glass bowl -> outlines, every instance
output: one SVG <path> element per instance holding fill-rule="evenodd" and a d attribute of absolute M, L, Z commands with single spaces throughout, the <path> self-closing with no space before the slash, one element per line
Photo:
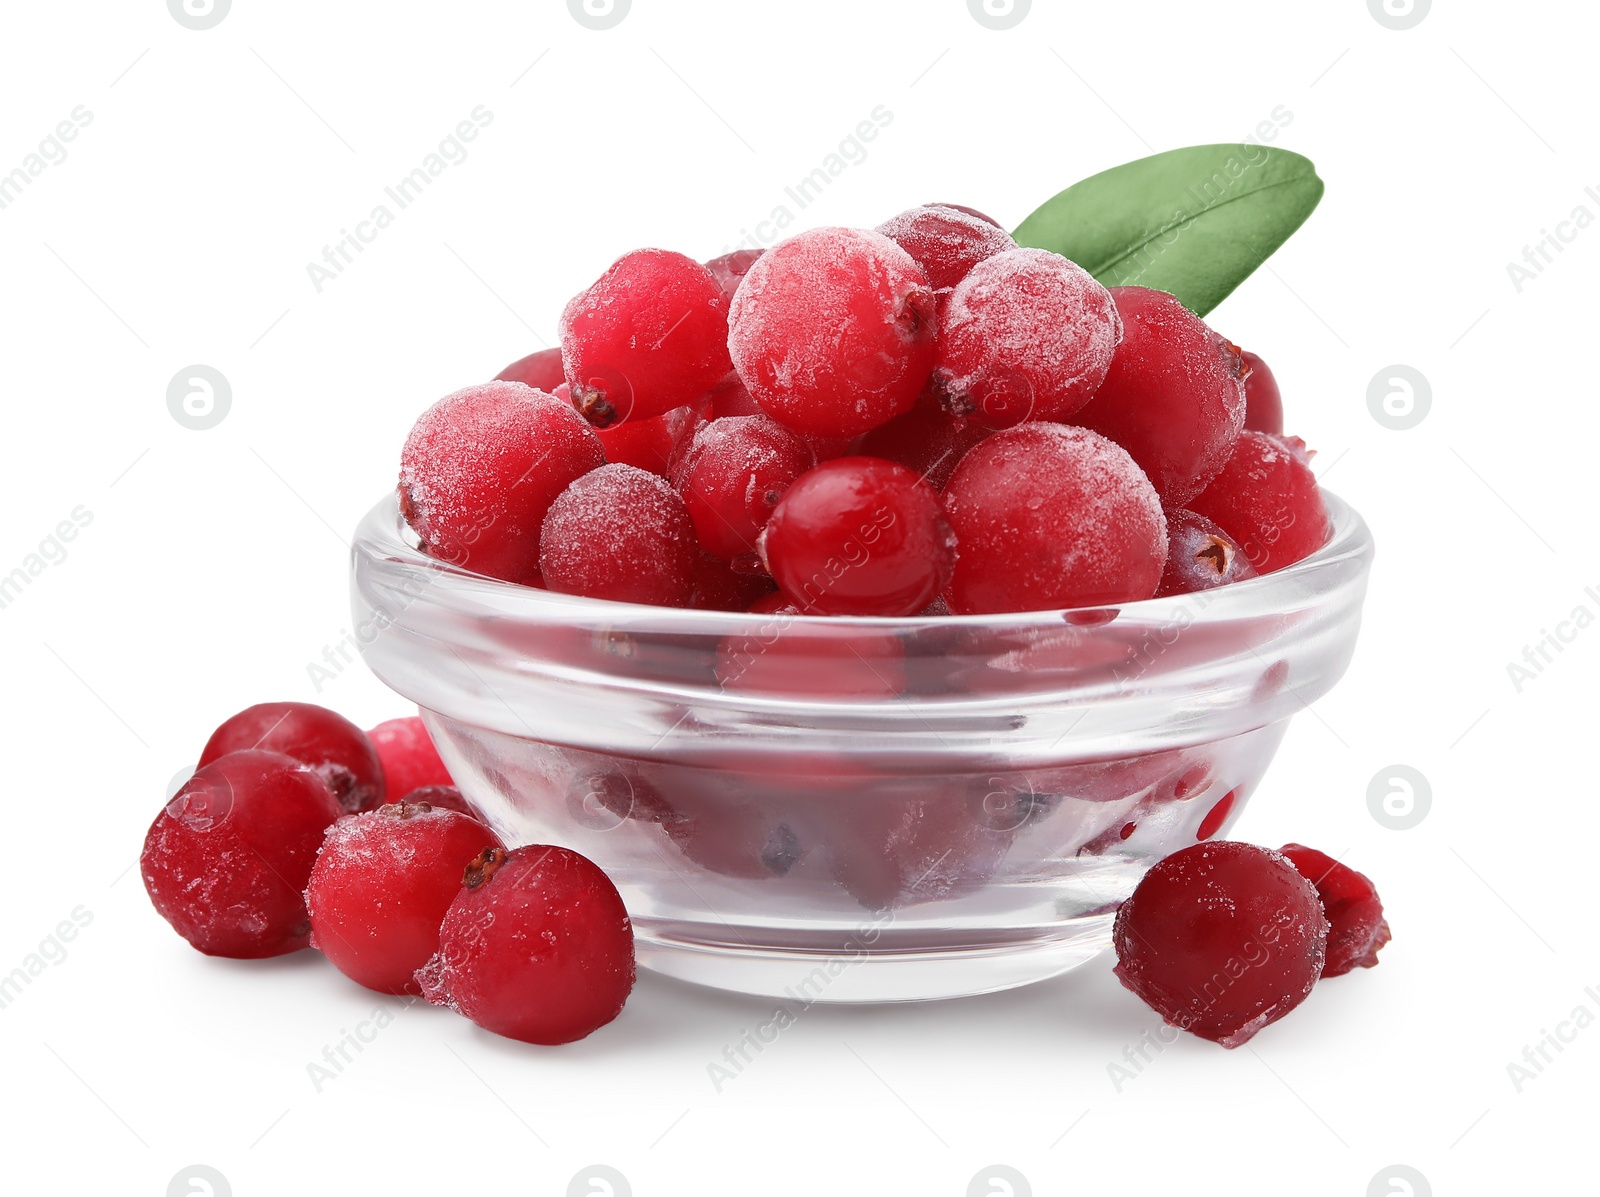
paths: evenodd
<path fill-rule="evenodd" d="M 424 556 L 390 495 L 362 521 L 353 549 L 353 601 L 358 639 L 377 677 L 418 706 L 457 784 L 508 843 L 561 843 L 595 860 L 616 883 L 633 917 L 640 965 L 690 982 L 802 1003 L 918 1000 L 989 992 L 1045 979 L 1081 964 L 1108 946 L 1115 910 L 1149 866 L 1182 846 L 1226 832 L 1259 783 L 1292 715 L 1327 692 L 1344 672 L 1354 647 L 1374 544 L 1359 514 L 1328 494 L 1333 533 L 1320 552 L 1280 572 L 1203 593 L 1099 609 L 966 617 L 816 618 L 668 609 L 576 598 L 488 579 Z"/>

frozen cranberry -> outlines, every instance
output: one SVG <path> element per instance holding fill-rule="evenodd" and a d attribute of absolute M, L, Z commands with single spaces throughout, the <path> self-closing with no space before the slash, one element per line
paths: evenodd
<path fill-rule="evenodd" d="M 724 295 L 730 303 L 739 285 L 751 267 L 766 251 L 762 249 L 744 249 L 725 254 L 704 264 L 722 288 Z"/>
<path fill-rule="evenodd" d="M 1280 391 L 1274 374 L 1259 355 L 1246 350 L 1241 352 L 1247 369 L 1245 380 L 1246 410 L 1244 429 L 1275 434 L 1283 433 L 1283 412 Z"/>
<path fill-rule="evenodd" d="M 364 731 L 335 712 L 313 704 L 294 702 L 258 703 L 230 717 L 213 732 L 202 752 L 197 766 L 203 767 L 229 753 L 252 748 L 284 754 L 312 768 L 323 778 L 345 812 L 370 809 L 383 802 L 386 794 L 385 776 L 378 753 Z"/>
<path fill-rule="evenodd" d="M 993 435 L 968 452 L 945 488 L 944 504 L 960 549 L 946 599 L 956 614 L 1016 612 L 1114 604 L 1150 598 L 1156 591 L 1167 554 L 1167 532 L 1160 503 L 1148 480 L 1124 450 L 1096 433 L 1052 423 L 1031 423 Z"/>
<path fill-rule="evenodd" d="M 1190 511 L 1178 509 L 1166 513 L 1169 541 L 1169 553 L 1157 595 L 1162 596 L 1190 593 L 1213 588 L 1255 576 L 1255 570 L 1237 543 L 1214 522 Z"/>
<path fill-rule="evenodd" d="M 528 582 L 537 577 L 540 527 L 551 502 L 571 481 L 605 462 L 603 449 L 592 428 L 565 402 L 514 382 L 495 382 L 457 392 L 436 403 L 415 425 L 403 450 L 399 487 L 402 512 L 430 555 L 476 572 L 507 581 Z"/>
<path fill-rule="evenodd" d="M 1212 806 L 1203 817 L 1195 832 L 1197 841 L 1211 840 L 1223 827 L 1234 810 L 1239 794 L 1239 790 L 1230 790 Z"/>
<path fill-rule="evenodd" d="M 597 431 L 608 463 L 631 465 L 662 477 L 669 475 L 675 462 L 703 421 L 696 407 L 684 406 L 659 416 L 644 420 L 630 420 Z"/>
<path fill-rule="evenodd" d="M 928 380 L 933 361 L 935 330 L 933 293 L 925 273 L 905 251 L 883 235 L 865 230 L 822 228 L 805 232 L 774 247 L 753 264 L 734 298 L 730 318 L 729 347 L 741 380 L 766 413 L 796 431 L 830 437 L 855 436 L 885 422 L 909 408 Z"/>
<path fill-rule="evenodd" d="M 507 381 L 518 382 L 536 390 L 553 394 L 558 386 L 565 385 L 565 372 L 560 347 L 555 347 L 537 351 L 511 364 L 495 376 L 495 381 Z"/>
<path fill-rule="evenodd" d="M 1112 931 L 1119 962 L 1115 971 L 1121 982 L 1171 1024 L 1233 1049 L 1304 1001 L 1322 972 L 1329 927 L 1314 887 L 1281 854 L 1245 843 L 1222 841 L 1191 846 L 1165 858 L 1148 872 L 1119 911 Z"/>
<path fill-rule="evenodd" d="M 385 781 L 385 795 L 392 800 L 404 800 L 415 790 L 424 786 L 451 785 L 453 781 L 441 758 L 423 721 L 418 715 L 386 721 L 369 730 L 367 736 L 380 760 Z"/>
<path fill-rule="evenodd" d="M 1391 932 L 1375 887 L 1367 877 L 1319 851 L 1297 844 L 1288 844 L 1280 851 L 1316 889 L 1330 925 L 1323 977 L 1343 975 L 1357 967 L 1372 968 L 1378 963 L 1378 951 L 1391 940 Z"/>
<path fill-rule="evenodd" d="M 540 563 L 545 586 L 553 591 L 615 601 L 682 607 L 691 600 L 699 552 L 692 523 L 683 501 L 664 479 L 630 465 L 606 465 L 577 480 L 552 504 L 544 523 Z"/>
<path fill-rule="evenodd" d="M 480 819 L 478 813 L 465 798 L 459 789 L 453 785 L 428 785 L 412 790 L 403 797 L 402 803 L 408 805 L 426 805 L 437 810 L 450 811 L 476 819 Z"/>
<path fill-rule="evenodd" d="M 1008 428 L 1030 420 L 1065 421 L 1085 405 L 1105 378 L 1123 329 L 1110 293 L 1088 273 L 1061 255 L 1038 249 L 1012 249 L 980 261 L 951 292 L 943 312 L 934 380 L 948 409 L 992 429 Z"/>
<path fill-rule="evenodd" d="M 868 910 L 883 910 L 958 896 L 988 878 L 1014 836 L 1016 827 L 997 827 L 975 816 L 974 807 L 959 797 L 902 798 L 874 794 L 870 800 L 845 807 L 839 820 L 843 825 L 829 846 L 833 877 Z"/>
<path fill-rule="evenodd" d="M 307 765 L 275 751 L 248 750 L 231 753 L 198 769 L 157 816 L 146 835 L 140 861 L 144 884 L 155 908 L 188 943 L 207 955 L 251 959 L 287 954 L 308 946 L 310 929 L 303 893 L 326 828 L 339 816 L 339 805 L 325 781 Z"/>
<path fill-rule="evenodd" d="M 757 539 L 787 488 L 815 464 L 812 450 L 798 435 L 764 415 L 717 419 L 699 428 L 676 472 L 677 489 L 686 504 L 702 549 L 729 560 L 754 554 Z"/>
<path fill-rule="evenodd" d="M 928 206 L 940 208 L 950 208 L 993 226 L 997 228 L 1003 228 L 999 221 L 979 210 L 965 205 L 945 202 L 937 202 Z"/>
<path fill-rule="evenodd" d="M 419 802 L 384 805 L 375 811 L 342 819 L 329 828 L 305 890 L 314 945 L 348 978 L 378 992 L 421 994 L 415 975 L 438 950 L 440 924 L 460 890 L 465 867 L 486 848 L 504 848 L 496 835 L 474 818 Z"/>
<path fill-rule="evenodd" d="M 760 880 L 787 875 L 806 853 L 806 846 L 792 828 L 775 817 L 767 806 L 750 800 L 742 793 L 726 794 L 702 787 L 686 788 L 675 797 L 672 817 L 661 821 L 668 838 L 688 860 L 721 876 Z M 748 779 L 754 789 L 758 779 Z"/>
<path fill-rule="evenodd" d="M 952 288 L 963 279 L 978 262 L 1018 247 L 1010 235 L 990 221 L 948 205 L 928 205 L 903 212 L 878 227 L 877 231 L 895 241 L 924 269 L 931 285 L 938 291 Z"/>
<path fill-rule="evenodd" d="M 603 872 L 589 860 L 565 848 L 532 844 L 509 852 L 492 848 L 468 867 L 465 886 L 448 909 L 439 932 L 439 951 L 417 975 L 424 994 L 434 1004 L 446 1005 L 493 1033 L 526 1042 L 551 1045 L 582 1039 L 618 1016 L 636 979 L 632 926 L 619 893 Z"/>
<path fill-rule="evenodd" d="M 640 249 L 620 257 L 599 280 L 569 303 L 560 321 L 561 346 L 574 405 L 597 427 L 656 416 L 697 399 L 728 372 L 727 332 L 728 302 L 721 285 L 707 268 L 681 254 L 658 249 Z"/>
<path fill-rule="evenodd" d="M 924 392 L 912 409 L 865 435 L 860 442 L 859 453 L 897 462 L 915 471 L 936 490 L 942 491 L 964 454 L 973 446 L 990 434 L 991 430 L 974 418 L 948 413 L 932 392 Z"/>
<path fill-rule="evenodd" d="M 803 610 L 830 615 L 907 616 L 922 610 L 949 580 L 956 547 L 936 492 L 907 467 L 872 457 L 846 457 L 827 462 L 805 474 L 786 491 L 762 536 L 762 556 L 782 593 Z"/>
<path fill-rule="evenodd" d="M 1103 383 L 1077 420 L 1122 445 L 1143 468 L 1168 507 L 1183 507 L 1220 471 L 1243 426 L 1245 365 L 1239 349 L 1217 334 L 1170 294 L 1132 285 L 1112 290 L 1125 332 Z"/>
<path fill-rule="evenodd" d="M 1278 438 L 1260 432 L 1245 432 L 1239 437 L 1222 471 L 1190 505 L 1194 512 L 1215 522 L 1234 539 L 1258 574 L 1265 574 L 1297 562 L 1322 547 L 1328 538 L 1329 516 L 1303 444 L 1298 438 Z"/>
<path fill-rule="evenodd" d="M 694 609 L 739 612 L 748 610 L 752 604 L 775 593 L 773 582 L 764 572 L 741 572 L 728 560 L 703 552 L 696 567 L 693 591 L 689 605 Z"/>
<path fill-rule="evenodd" d="M 736 373 L 732 373 L 708 393 L 711 405 L 710 418 L 714 420 L 732 417 L 764 414 Z"/>
<path fill-rule="evenodd" d="M 738 692 L 841 701 L 893 699 L 905 691 L 905 644 L 894 634 L 839 628 L 817 620 L 801 621 L 799 610 L 779 592 L 752 604 L 750 612 L 771 616 L 748 632 L 727 637 L 719 644 L 716 677 L 723 688 Z"/>

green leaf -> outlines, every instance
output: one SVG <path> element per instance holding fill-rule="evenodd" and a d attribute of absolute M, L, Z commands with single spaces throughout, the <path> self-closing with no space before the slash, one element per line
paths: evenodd
<path fill-rule="evenodd" d="M 1047 201 L 1017 227 L 1015 238 L 1020 245 L 1056 251 L 1077 263 L 1107 286 L 1136 284 L 1170 292 L 1195 313 L 1204 317 L 1270 256 L 1306 219 L 1322 197 L 1324 186 L 1309 159 L 1290 151 L 1251 144 L 1220 144 L 1177 149 L 1118 166 L 1081 181 Z"/>

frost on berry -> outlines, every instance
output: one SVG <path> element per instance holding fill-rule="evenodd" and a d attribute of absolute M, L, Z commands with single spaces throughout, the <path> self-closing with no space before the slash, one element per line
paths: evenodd
<path fill-rule="evenodd" d="M 1061 255 L 1038 249 L 1012 249 L 980 261 L 951 292 L 943 310 L 934 380 L 948 408 L 956 415 L 968 415 L 989 429 L 1008 428 L 1029 420 L 1065 421 L 1086 404 L 1104 380 L 1122 334 L 1122 323 L 1110 293 L 1088 273 Z"/>
<path fill-rule="evenodd" d="M 386 777 L 378 752 L 364 731 L 337 713 L 314 704 L 295 702 L 259 703 L 232 716 L 216 728 L 203 749 L 197 765 L 203 767 L 234 751 L 257 749 L 284 754 L 313 769 L 327 783 L 344 812 L 371 809 L 384 801 L 387 793 Z"/>
<path fill-rule="evenodd" d="M 429 555 L 475 572 L 508 581 L 527 582 L 537 579 L 540 529 L 548 507 L 569 483 L 605 462 L 602 446 L 593 429 L 564 401 L 513 382 L 496 382 L 456 392 L 435 404 L 418 420 L 403 449 L 399 487 L 401 510 Z"/>
<path fill-rule="evenodd" d="M 461 888 L 464 867 L 486 848 L 500 848 L 499 837 L 475 818 L 418 800 L 381 806 L 375 811 L 342 819 L 329 828 L 305 890 L 314 945 L 347 977 L 378 992 L 421 994 L 414 975 L 437 951 L 440 922 Z"/>
<path fill-rule="evenodd" d="M 757 538 L 790 485 L 816 463 L 811 447 L 797 434 L 763 414 L 714 420 L 697 430 L 676 472 L 675 484 L 687 507 L 703 550 L 729 560 L 755 554 Z"/>
<path fill-rule="evenodd" d="M 1221 526 L 1238 545 L 1257 573 L 1265 574 L 1297 562 L 1324 546 L 1329 534 L 1329 516 L 1303 441 L 1248 430 L 1239 436 L 1222 470 L 1190 505 L 1191 510 Z"/>
<path fill-rule="evenodd" d="M 691 600 L 700 550 L 686 504 L 664 479 L 635 467 L 617 464 L 604 466 L 573 482 L 551 506 L 544 522 L 540 562 L 544 583 L 552 591 L 614 601 L 681 607 Z"/>
<path fill-rule="evenodd" d="M 1159 499 L 1143 473 L 1123 449 L 1093 431 L 1051 423 L 1030 423 L 992 435 L 968 452 L 944 489 L 944 505 L 959 547 L 953 577 L 944 597 L 956 614 L 1016 612 L 1117 604 L 1149 598 L 1155 593 L 1167 555 L 1167 529 Z"/>
<path fill-rule="evenodd" d="M 1168 507 L 1185 507 L 1221 469 L 1244 424 L 1246 366 L 1238 348 L 1217 334 L 1169 293 L 1128 285 L 1111 291 L 1123 323 L 1123 337 L 1102 384 L 1077 420 L 1122 445 L 1141 466 Z"/>
<path fill-rule="evenodd" d="M 681 254 L 659 249 L 641 249 L 622 256 L 596 282 L 566 305 L 560 324 L 561 347 L 573 404 L 596 427 L 607 427 L 631 419 L 647 419 L 696 400 L 728 372 L 728 302 L 721 284 L 706 267 Z"/>
<path fill-rule="evenodd" d="M 729 348 L 741 381 L 766 413 L 795 431 L 822 436 L 850 437 L 876 427 L 909 408 L 925 385 L 934 361 L 935 319 L 933 290 L 924 271 L 901 247 L 877 232 L 832 227 L 810 230 L 775 246 L 752 265 L 734 298 L 730 315 Z"/>
<path fill-rule="evenodd" d="M 935 290 L 947 290 L 960 282 L 978 262 L 1018 247 L 1010 235 L 988 220 L 948 205 L 933 204 L 907 210 L 879 226 L 876 230 L 898 243 L 924 270 Z"/>
<path fill-rule="evenodd" d="M 271 957 L 307 947 L 311 928 L 303 895 L 325 829 L 339 816 L 339 805 L 325 781 L 307 765 L 275 751 L 245 750 L 229 753 L 199 768 L 162 810 L 148 829 L 140 859 L 142 877 L 154 907 L 182 937 L 204 954 L 245 959 Z"/>
<path fill-rule="evenodd" d="M 424 995 L 434 1004 L 447 1005 L 489 1031 L 526 1042 L 551 1045 L 579 1040 L 614 1019 L 621 1011 L 635 980 L 633 932 L 628 914 L 614 885 L 595 864 L 566 848 L 532 845 L 508 851 L 490 849 L 468 868 L 468 879 L 443 918 L 437 954 L 416 975 Z"/>
<path fill-rule="evenodd" d="M 1118 913 L 1113 932 L 1119 980 L 1171 1024 L 1232 1049 L 1303 1002 L 1322 973 L 1329 927 L 1315 889 L 1282 854 L 1242 842 L 1199 843 L 1165 858 L 1145 875 Z"/>

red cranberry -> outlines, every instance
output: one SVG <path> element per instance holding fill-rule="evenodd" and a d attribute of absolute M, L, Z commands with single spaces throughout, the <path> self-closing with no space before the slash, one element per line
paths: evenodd
<path fill-rule="evenodd" d="M 956 614 L 1016 612 L 1114 604 L 1148 598 L 1154 594 L 1167 556 L 1167 533 L 1160 503 L 1148 480 L 1124 450 L 1093 431 L 1050 423 L 1031 423 L 993 435 L 968 452 L 945 488 L 944 504 L 960 548 L 946 600 Z"/>
<path fill-rule="evenodd" d="M 697 407 L 683 406 L 660 416 L 644 420 L 629 420 L 597 431 L 608 463 L 631 465 L 662 477 L 669 477 L 673 466 L 703 421 Z"/>
<path fill-rule="evenodd" d="M 449 786 L 453 782 L 422 719 L 418 715 L 389 720 L 369 730 L 367 736 L 380 760 L 385 781 L 386 797 L 403 801 L 416 789 L 426 786 Z"/>
<path fill-rule="evenodd" d="M 278 702 L 255 705 L 230 717 L 215 730 L 202 751 L 198 764 L 202 768 L 227 754 L 251 748 L 284 754 L 312 768 L 323 778 L 345 812 L 371 809 L 384 801 L 386 792 L 385 776 L 378 753 L 364 731 L 335 712 L 310 703 Z"/>
<path fill-rule="evenodd" d="M 1106 377 L 1123 328 L 1111 294 L 1088 273 L 1061 255 L 1038 249 L 1012 249 L 980 261 L 951 292 L 942 316 L 935 380 L 949 409 L 992 429 L 1008 428 L 1030 420 L 1066 421 L 1088 402 Z"/>
<path fill-rule="evenodd" d="M 148 830 L 140 860 L 144 884 L 155 908 L 183 938 L 207 955 L 249 959 L 283 955 L 309 946 L 310 927 L 303 893 L 326 828 L 339 816 L 339 805 L 325 781 L 307 765 L 275 751 L 247 750 L 231 753 L 201 767 L 167 804 Z"/>
<path fill-rule="evenodd" d="M 1000 830 L 975 817 L 974 807 L 957 797 L 904 798 L 873 794 L 867 802 L 847 805 L 842 816 L 843 827 L 830 845 L 833 877 L 868 910 L 883 910 L 958 896 L 988 879 L 1014 836 L 1015 827 Z"/>
<path fill-rule="evenodd" d="M 711 404 L 710 418 L 714 420 L 742 416 L 754 416 L 763 414 L 762 410 L 736 373 L 732 373 L 708 393 Z"/>
<path fill-rule="evenodd" d="M 766 251 L 762 249 L 744 249 L 725 254 L 704 264 L 720 285 L 726 298 L 730 303 L 739 285 L 751 267 Z"/>
<path fill-rule="evenodd" d="M 895 241 L 924 269 L 931 285 L 938 291 L 952 288 L 963 279 L 978 262 L 1017 247 L 1011 236 L 986 218 L 978 218 L 963 210 L 948 205 L 928 205 L 903 212 L 878 227 L 877 231 Z"/>
<path fill-rule="evenodd" d="M 1119 442 L 1144 469 L 1167 507 L 1185 507 L 1222 468 L 1245 420 L 1244 362 L 1237 347 L 1226 341 L 1168 293 L 1132 286 L 1112 290 L 1125 332 L 1102 386 L 1079 416 L 1079 422 Z"/>
<path fill-rule="evenodd" d="M 647 419 L 696 400 L 731 369 L 727 345 L 728 302 L 718 281 L 707 268 L 681 254 L 658 249 L 640 249 L 620 257 L 601 278 L 569 303 L 561 319 L 561 344 L 573 402 L 584 416 L 599 428 L 630 419 Z"/>
<path fill-rule="evenodd" d="M 1115 971 L 1121 982 L 1171 1024 L 1230 1048 L 1239 1046 L 1304 1001 L 1322 972 L 1329 928 L 1315 889 L 1282 855 L 1253 845 L 1224 841 L 1194 845 L 1165 858 L 1148 872 L 1117 914 L 1113 936 L 1119 962 Z"/>
<path fill-rule="evenodd" d="M 512 582 L 528 582 L 537 578 L 541 525 L 548 507 L 569 483 L 605 462 L 603 449 L 592 428 L 565 402 L 517 383 L 496 382 L 457 392 L 431 407 L 414 426 L 401 457 L 400 509 L 430 555 L 478 573 Z"/>
<path fill-rule="evenodd" d="M 1169 541 L 1169 553 L 1157 595 L 1162 596 L 1191 593 L 1217 587 L 1255 576 L 1255 570 L 1238 544 L 1214 522 L 1190 511 L 1178 509 L 1166 513 Z"/>
<path fill-rule="evenodd" d="M 801 609 L 821 614 L 905 617 L 924 609 L 950 579 L 955 545 L 936 493 L 909 468 L 871 457 L 847 457 L 821 464 L 789 486 L 761 537 L 763 558 L 782 592 Z"/>
<path fill-rule="evenodd" d="M 620 1014 L 636 976 L 631 920 L 614 885 L 594 863 L 565 848 L 532 844 L 509 852 L 492 848 L 467 868 L 465 887 L 450 906 L 439 931 L 439 951 L 417 976 L 425 996 L 434 1004 L 447 1005 L 491 1032 L 526 1042 L 551 1045 L 582 1039 Z"/>
<path fill-rule="evenodd" d="M 933 362 L 935 329 L 933 293 L 925 273 L 903 249 L 879 233 L 841 228 L 816 228 L 775 246 L 752 265 L 731 304 L 729 347 L 741 380 L 766 413 L 795 431 L 829 437 L 855 436 L 909 409 L 927 381 Z"/>
<path fill-rule="evenodd" d="M 799 620 L 799 610 L 780 591 L 752 604 L 749 611 L 772 617 L 748 633 L 729 636 L 719 644 L 716 676 L 723 688 L 737 692 L 847 701 L 893 699 L 905 691 L 905 646 L 899 637 L 889 633 L 865 632 Z"/>
<path fill-rule="evenodd" d="M 1202 819 L 1196 831 L 1196 837 L 1198 841 L 1210 840 L 1221 830 L 1234 810 L 1239 792 L 1238 790 L 1231 790 L 1215 803 Z"/>
<path fill-rule="evenodd" d="M 693 593 L 689 604 L 693 609 L 738 612 L 747 611 L 753 603 L 775 593 L 771 579 L 763 572 L 740 572 L 730 561 L 703 552 L 696 567 Z"/>
<path fill-rule="evenodd" d="M 699 552 L 689 514 L 682 500 L 662 478 L 628 465 L 606 465 L 577 480 L 551 505 L 542 532 L 541 569 L 545 585 L 552 591 L 614 601 L 683 607 L 691 600 Z"/>
<path fill-rule="evenodd" d="M 463 871 L 485 848 L 504 848 L 497 836 L 474 818 L 419 802 L 385 805 L 374 811 L 341 820 L 329 828 L 304 893 L 311 920 L 312 942 L 346 977 L 378 992 L 421 994 L 415 975 L 438 950 L 440 924 L 461 888 Z"/>
<path fill-rule="evenodd" d="M 1274 434 L 1283 434 L 1283 411 L 1280 391 L 1275 377 L 1265 361 L 1258 355 L 1247 350 L 1241 352 L 1248 372 L 1245 377 L 1246 411 L 1244 429 Z"/>
<path fill-rule="evenodd" d="M 1358 967 L 1371 968 L 1378 963 L 1378 951 L 1390 941 L 1391 933 L 1374 885 L 1367 877 L 1319 851 L 1297 844 L 1288 844 L 1281 852 L 1316 889 L 1330 925 L 1326 961 L 1322 973 L 1323 978 L 1342 975 Z"/>
<path fill-rule="evenodd" d="M 401 799 L 402 805 L 426 805 L 438 810 L 455 812 L 482 821 L 478 813 L 466 799 L 459 789 L 453 785 L 427 785 L 412 790 Z"/>
<path fill-rule="evenodd" d="M 860 440 L 860 454 L 894 461 L 915 471 L 936 490 L 942 491 L 961 459 L 970 448 L 989 435 L 992 430 L 970 416 L 955 416 L 946 411 L 932 392 L 924 392 L 912 409 L 867 434 Z"/>
<path fill-rule="evenodd" d="M 687 507 L 703 550 L 730 560 L 755 554 L 757 538 L 790 485 L 815 464 L 810 447 L 796 434 L 770 418 L 760 415 L 714 420 L 698 429 L 676 472 L 676 486 Z"/>
<path fill-rule="evenodd" d="M 565 372 L 560 347 L 554 347 L 537 351 L 511 364 L 495 376 L 495 380 L 518 382 L 536 390 L 553 394 L 556 388 L 565 384 Z"/>
<path fill-rule="evenodd" d="M 1264 433 L 1246 432 L 1239 437 L 1221 473 L 1191 504 L 1192 511 L 1214 521 L 1234 539 L 1258 574 L 1268 573 L 1299 561 L 1323 546 L 1329 533 L 1329 516 L 1302 442 L 1295 438 L 1276 438 Z"/>
<path fill-rule="evenodd" d="M 998 228 L 1003 228 L 999 221 L 979 210 L 962 204 L 942 202 L 937 202 L 928 206 L 942 208 L 950 208 Z"/>

